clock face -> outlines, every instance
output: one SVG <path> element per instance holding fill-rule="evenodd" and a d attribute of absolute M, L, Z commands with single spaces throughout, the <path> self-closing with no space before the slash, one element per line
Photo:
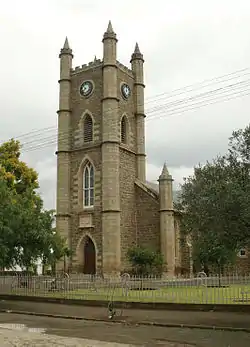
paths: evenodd
<path fill-rule="evenodd" d="M 121 89 L 122 94 L 125 99 L 128 99 L 131 93 L 130 87 L 126 84 L 124 84 L 126 83 L 122 84 Z"/>
<path fill-rule="evenodd" d="M 80 88 L 80 92 L 81 96 L 86 97 L 87 97 L 92 93 L 93 89 L 93 85 L 91 81 L 85 81 L 81 84 Z"/>

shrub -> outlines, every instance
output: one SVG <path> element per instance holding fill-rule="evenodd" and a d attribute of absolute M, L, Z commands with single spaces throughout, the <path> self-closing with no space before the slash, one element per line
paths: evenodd
<path fill-rule="evenodd" d="M 133 247 L 128 250 L 127 255 L 129 261 L 133 268 L 133 274 L 138 276 L 157 275 L 161 274 L 163 269 L 163 259 L 162 255 L 158 252 L 151 251 L 150 249 L 145 248 L 138 246 L 134 247 Z"/>

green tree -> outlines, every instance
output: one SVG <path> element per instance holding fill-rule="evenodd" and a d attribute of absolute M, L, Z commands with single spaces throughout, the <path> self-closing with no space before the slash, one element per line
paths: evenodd
<path fill-rule="evenodd" d="M 15 261 L 16 259 L 17 249 L 15 248 L 16 244 L 15 240 L 16 236 L 16 231 L 18 228 L 18 219 L 20 207 L 14 196 L 13 192 L 9 190 L 6 183 L 0 175 L 0 268 L 6 268 L 4 267 L 10 268 L 16 265 Z"/>
<path fill-rule="evenodd" d="M 25 269 L 33 267 L 35 262 L 40 258 L 44 258 L 46 254 L 50 251 L 51 247 L 56 250 L 54 256 L 59 257 L 65 250 L 65 246 L 59 235 L 55 236 L 53 232 L 52 224 L 54 219 L 54 211 L 46 211 L 43 207 L 43 202 L 37 190 L 39 188 L 38 175 L 34 169 L 27 167 L 27 164 L 20 160 L 21 150 L 21 146 L 19 142 L 12 139 L 0 146 L 0 177 L 1 181 L 0 192 L 0 246 L 2 251 L 0 254 L 0 266 L 5 267 L 11 267 L 18 265 Z"/>
<path fill-rule="evenodd" d="M 138 246 L 137 247 L 133 247 L 128 250 L 127 255 L 128 259 L 131 264 L 133 268 L 133 272 L 137 275 L 142 276 L 156 274 L 160 274 L 162 271 L 163 263 L 163 259 L 162 255 L 158 252 L 151 251 L 150 249 Z"/>
<path fill-rule="evenodd" d="M 56 269 L 56 263 L 63 258 L 67 258 L 73 255 L 71 251 L 67 245 L 67 240 L 62 237 L 61 236 L 56 229 L 57 228 L 52 228 L 50 235 L 47 239 L 47 244 L 45 248 L 44 246 L 43 260 L 43 264 L 46 265 L 50 265 L 52 269 Z"/>
<path fill-rule="evenodd" d="M 37 204 L 32 203 L 32 197 L 30 197 L 30 194 L 26 194 L 24 200 L 24 196 L 22 196 L 22 201 L 23 203 L 21 213 L 21 218 L 18 235 L 16 238 L 19 250 L 18 264 L 23 268 L 31 268 L 38 259 L 42 259 L 43 255 L 47 250 L 52 233 L 52 224 L 53 220 L 52 213 L 53 212 L 44 210 L 41 199 L 37 200 Z"/>
<path fill-rule="evenodd" d="M 26 163 L 20 160 L 21 150 L 21 146 L 20 142 L 12 139 L 0 145 L 0 171 L 6 182 L 9 188 L 13 189 L 18 194 L 26 193 L 28 190 L 32 190 L 36 196 L 35 191 L 39 188 L 38 177 L 37 172 L 33 169 L 28 167 Z"/>
<path fill-rule="evenodd" d="M 229 141 L 229 149 L 225 156 L 219 156 L 211 162 L 207 162 L 204 166 L 199 166 L 194 169 L 194 175 L 185 179 L 182 188 L 180 199 L 177 207 L 184 212 L 181 221 L 181 228 L 183 232 L 192 235 L 194 255 L 194 260 L 197 259 L 204 265 L 211 265 L 216 267 L 219 274 L 223 271 L 224 266 L 234 261 L 236 254 L 240 248 L 249 244 L 250 240 L 250 235 L 249 231 L 250 223 L 250 197 L 248 193 L 250 188 L 249 155 L 250 133 L 249 126 L 244 130 L 235 131 Z"/>

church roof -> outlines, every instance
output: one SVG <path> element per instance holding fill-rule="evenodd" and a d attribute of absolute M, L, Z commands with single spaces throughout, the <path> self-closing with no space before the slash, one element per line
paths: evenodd
<path fill-rule="evenodd" d="M 152 189 L 158 193 L 159 193 L 159 185 L 153 182 L 147 181 L 146 180 L 146 184 Z M 178 199 L 180 194 L 180 190 L 173 190 L 173 201 L 176 202 L 177 202 Z"/>

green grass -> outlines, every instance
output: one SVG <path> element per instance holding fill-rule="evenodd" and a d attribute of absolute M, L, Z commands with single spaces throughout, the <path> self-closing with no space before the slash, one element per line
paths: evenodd
<path fill-rule="evenodd" d="M 142 302 L 154 302 L 185 303 L 208 304 L 250 304 L 250 285 L 231 285 L 230 287 L 224 288 L 207 288 L 202 286 L 198 287 L 178 287 L 176 288 L 172 287 L 155 290 L 145 290 L 141 291 L 137 290 L 127 290 L 127 296 L 121 288 L 111 289 L 95 289 L 93 288 L 78 290 L 55 292 L 36 290 L 15 289 L 10 294 L 39 296 L 88 300 L 104 300 L 108 301 L 112 299 L 115 301 Z M 249 292 L 246 294 L 242 294 L 242 292 Z"/>

